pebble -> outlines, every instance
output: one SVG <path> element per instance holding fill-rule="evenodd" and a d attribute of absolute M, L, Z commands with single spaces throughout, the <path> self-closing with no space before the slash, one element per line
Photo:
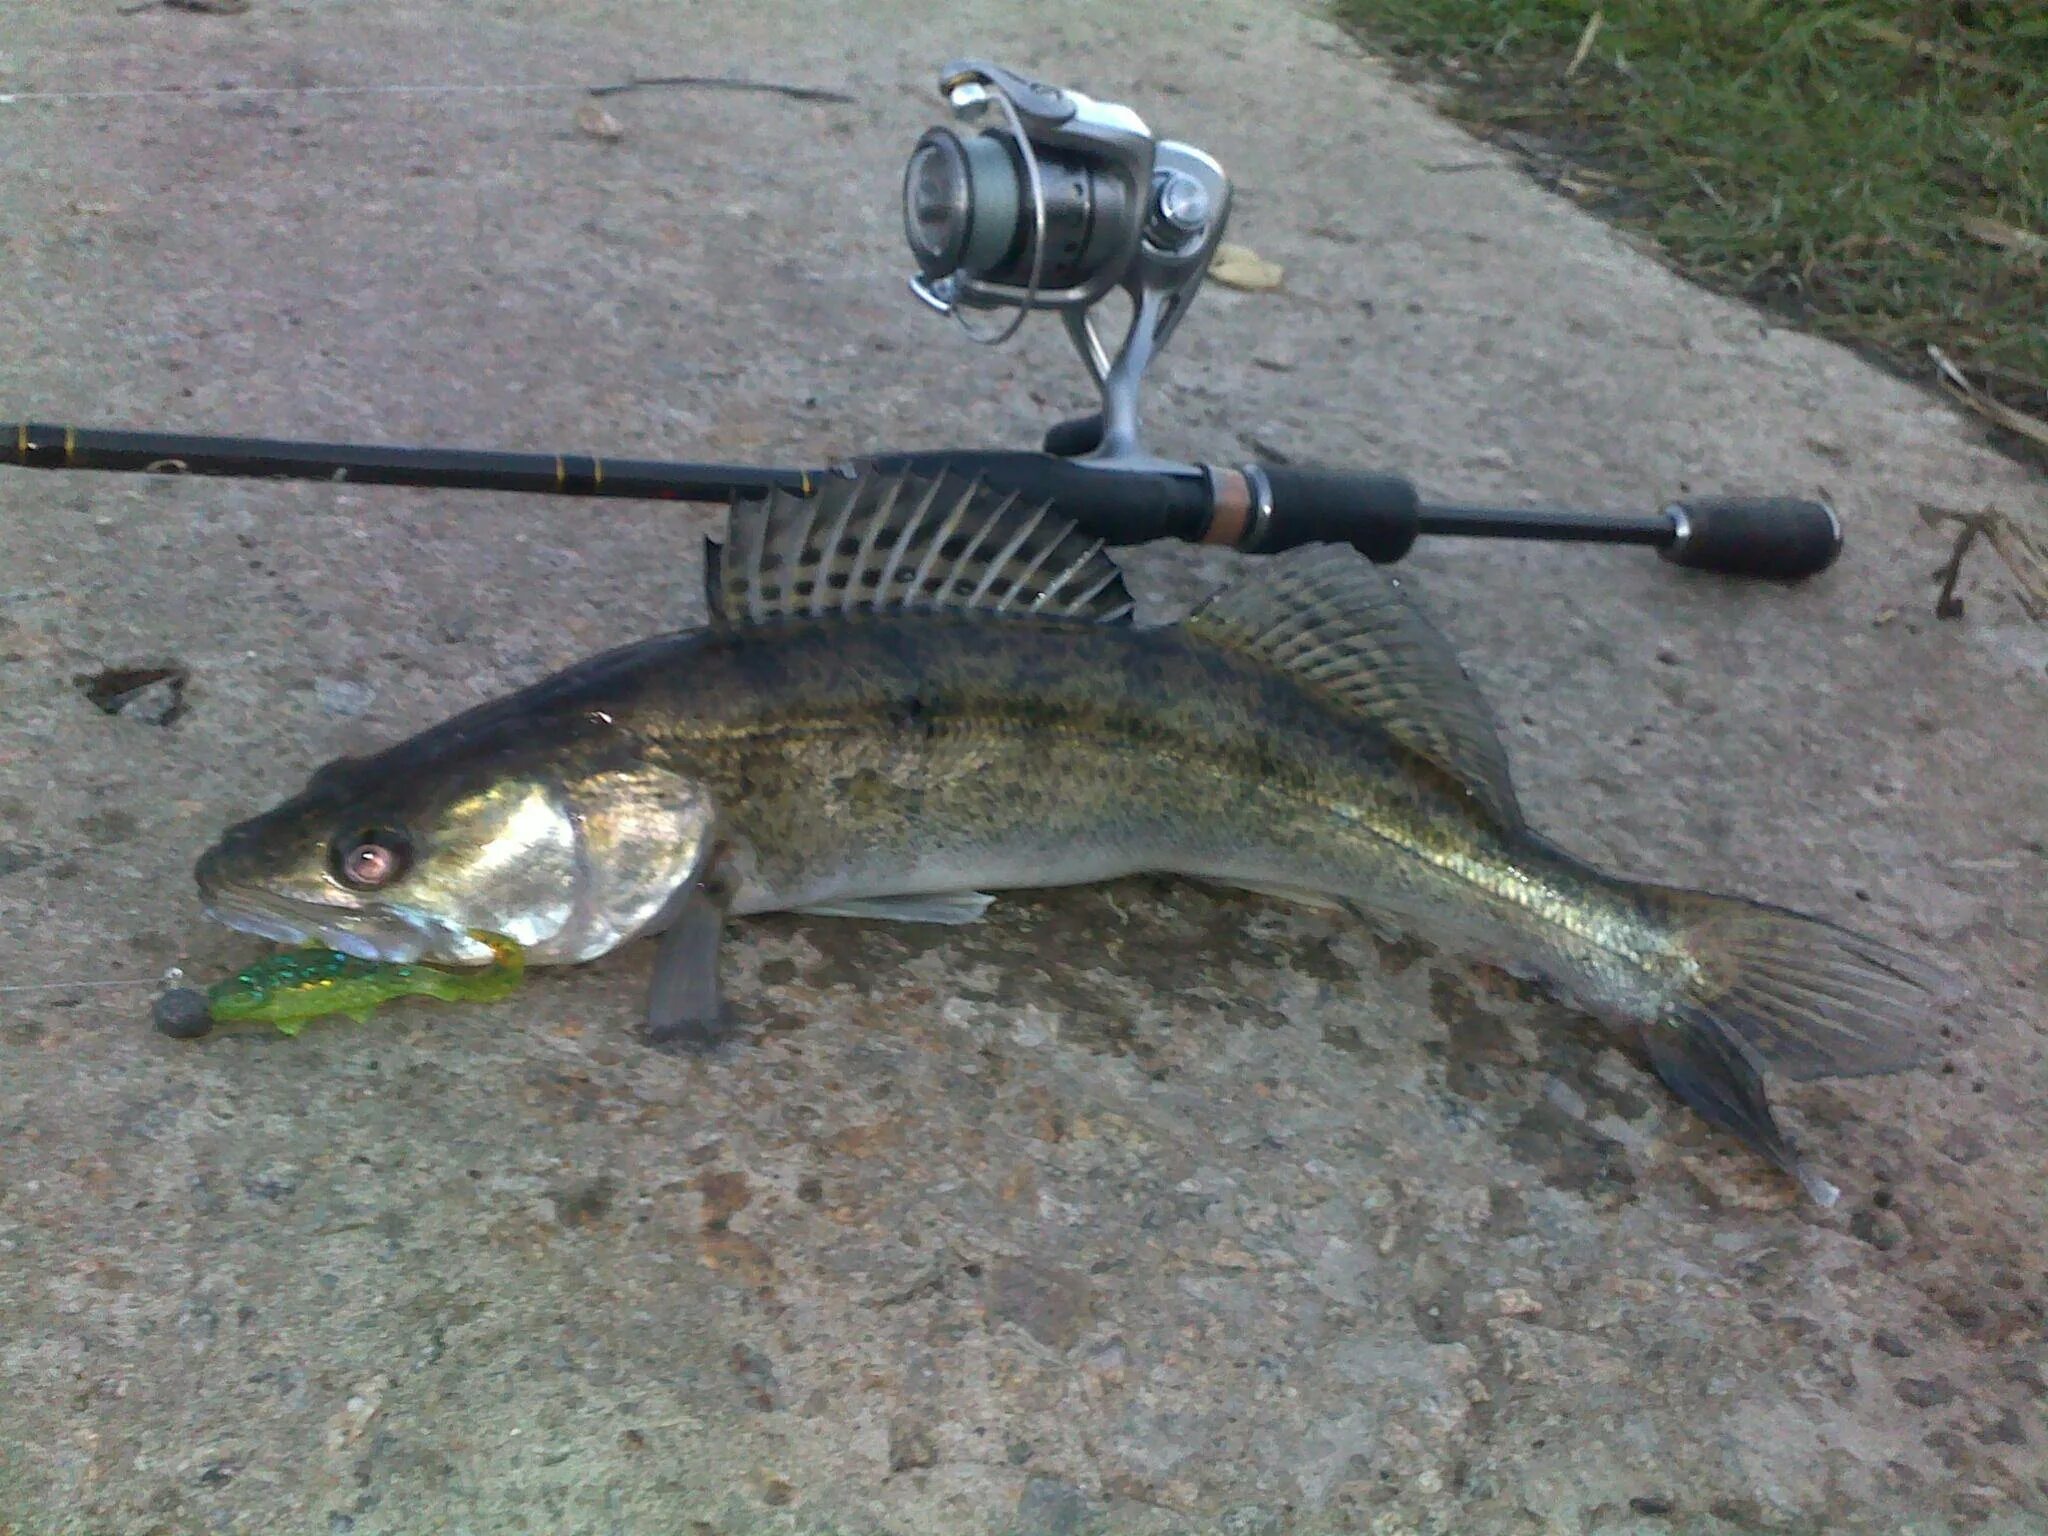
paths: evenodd
<path fill-rule="evenodd" d="M 376 697 L 375 690 L 363 683 L 343 679 L 322 677 L 314 682 L 315 698 L 320 707 L 328 713 L 344 717 L 357 717 L 367 712 Z"/>
<path fill-rule="evenodd" d="M 116 712 L 124 719 L 155 726 L 166 726 L 178 712 L 182 702 L 180 685 L 171 680 L 161 680 L 144 686 L 122 696 L 116 706 Z"/>
<path fill-rule="evenodd" d="M 1514 1318 L 1539 1316 L 1543 1310 L 1542 1305 L 1525 1289 L 1511 1287 L 1499 1290 L 1495 1296 L 1495 1305 L 1501 1316 Z"/>
<path fill-rule="evenodd" d="M 1937 1407 L 1952 1401 L 1956 1394 L 1953 1386 L 1944 1378 L 1906 1378 L 1894 1383 L 1894 1392 L 1901 1399 L 1912 1406 L 1923 1409 Z"/>
<path fill-rule="evenodd" d="M 210 1033 L 213 1023 L 206 994 L 194 988 L 176 988 L 159 996 L 153 1007 L 153 1022 L 162 1033 L 176 1039 L 195 1039 Z"/>

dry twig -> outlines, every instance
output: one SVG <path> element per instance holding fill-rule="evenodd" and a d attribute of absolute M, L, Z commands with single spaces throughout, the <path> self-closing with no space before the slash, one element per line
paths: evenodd
<path fill-rule="evenodd" d="M 1948 619 L 1962 616 L 1963 604 L 1954 594 L 1965 555 L 1979 536 L 1989 541 L 2011 572 L 2022 609 L 2036 623 L 2048 623 L 2048 538 L 2031 531 L 2012 515 L 1990 506 L 1976 513 L 1921 504 L 1920 514 L 1931 528 L 1952 522 L 1959 529 L 1950 558 L 1934 577 L 1943 584 L 1936 600 L 1936 617 Z"/>

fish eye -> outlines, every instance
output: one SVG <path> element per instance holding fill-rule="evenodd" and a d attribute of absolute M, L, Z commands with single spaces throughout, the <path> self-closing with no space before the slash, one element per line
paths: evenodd
<path fill-rule="evenodd" d="M 403 874 L 411 863 L 412 851 L 410 839 L 400 830 L 389 828 L 367 828 L 337 840 L 332 851 L 333 872 L 343 884 L 358 890 L 373 890 L 388 884 Z"/>

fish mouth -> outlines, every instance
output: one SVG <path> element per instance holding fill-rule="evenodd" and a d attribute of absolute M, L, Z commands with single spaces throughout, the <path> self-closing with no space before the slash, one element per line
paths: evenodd
<path fill-rule="evenodd" d="M 459 963 L 491 958 L 488 948 L 469 938 L 462 928 L 426 914 L 394 909 L 366 912 L 317 906 L 252 892 L 216 890 L 207 894 L 203 910 L 208 917 L 236 931 L 287 945 L 316 943 L 365 961 L 402 964 L 431 959 Z"/>

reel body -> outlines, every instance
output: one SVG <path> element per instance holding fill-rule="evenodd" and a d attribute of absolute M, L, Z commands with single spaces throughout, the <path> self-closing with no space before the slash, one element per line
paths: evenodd
<path fill-rule="evenodd" d="M 1014 309 L 1010 324 L 995 334 L 968 332 L 989 345 L 1007 340 L 1034 309 L 1057 309 L 1102 398 L 1100 440 L 1075 462 L 1091 467 L 1156 472 L 1166 465 L 1142 450 L 1137 401 L 1144 371 L 1177 326 L 1198 290 L 1229 219 L 1232 187 L 1220 163 L 1194 146 L 1158 138 L 1130 108 L 1038 83 L 994 65 L 967 60 L 942 73 L 940 90 L 971 136 L 936 126 L 921 137 L 906 166 L 903 195 L 904 231 L 920 271 L 909 282 L 919 299 L 966 324 L 965 310 Z M 1131 300 L 1131 318 L 1113 354 L 1095 324 L 1093 308 L 1120 287 Z"/>

